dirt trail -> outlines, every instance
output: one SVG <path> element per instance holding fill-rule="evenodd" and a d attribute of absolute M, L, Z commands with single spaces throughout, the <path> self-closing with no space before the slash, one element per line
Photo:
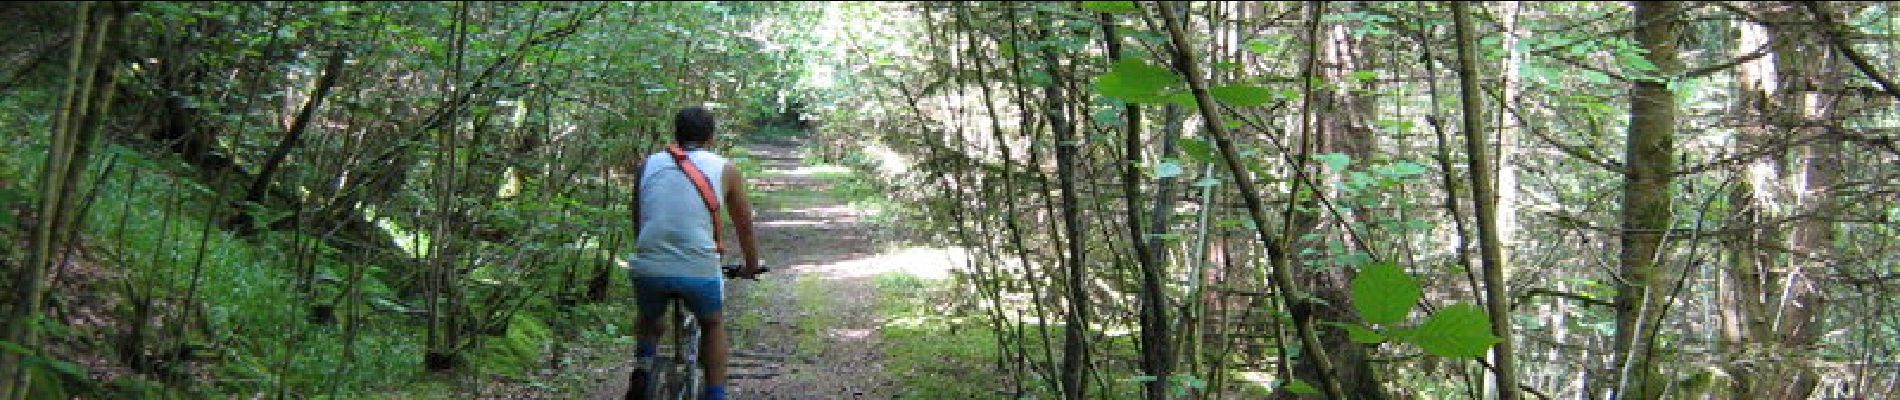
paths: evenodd
<path fill-rule="evenodd" d="M 885 272 L 902 271 L 929 278 L 941 278 L 951 261 L 943 250 L 885 250 L 885 232 L 867 220 L 868 212 L 850 206 L 827 191 L 832 182 L 816 174 L 825 168 L 806 166 L 798 142 L 770 142 L 749 145 L 750 155 L 764 170 L 760 176 L 750 176 L 762 261 L 773 270 L 759 281 L 729 281 L 726 313 L 734 352 L 729 390 L 734 399 L 888 399 L 898 394 L 885 372 L 878 331 L 884 320 L 879 312 L 875 277 Z M 617 399 L 625 391 L 628 366 L 623 362 L 610 370 L 593 370 L 597 384 L 589 394 L 588 399 Z"/>

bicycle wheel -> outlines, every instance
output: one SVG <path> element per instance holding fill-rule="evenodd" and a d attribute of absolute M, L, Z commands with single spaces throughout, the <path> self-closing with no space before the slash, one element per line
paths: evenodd
<path fill-rule="evenodd" d="M 663 364 L 655 360 L 645 365 L 648 374 L 643 382 L 630 379 L 630 385 L 627 400 L 642 400 L 661 399 L 661 387 L 669 374 L 665 373 Z"/>
<path fill-rule="evenodd" d="M 679 371 L 683 373 L 681 381 L 685 383 L 682 388 L 681 399 L 695 399 L 705 390 L 704 367 L 700 364 L 699 343 L 702 338 L 702 332 L 694 317 L 686 317 L 681 323 L 687 343 L 686 357 L 682 358 L 681 367 Z"/>
<path fill-rule="evenodd" d="M 695 399 L 698 395 L 694 387 L 699 378 L 695 371 L 697 359 L 697 325 L 682 304 L 676 301 L 673 306 L 672 313 L 674 318 L 671 338 L 673 353 L 669 360 L 667 384 L 661 397 L 655 398 L 687 400 Z"/>
<path fill-rule="evenodd" d="M 679 330 L 680 326 L 677 321 L 671 321 L 671 326 L 661 328 L 671 331 L 672 335 L 666 335 L 673 349 L 672 353 L 662 356 L 656 356 L 650 370 L 650 377 L 645 387 L 641 391 L 644 395 L 643 399 L 656 400 L 681 398 L 682 378 L 685 374 L 681 370 L 681 360 L 683 355 L 680 351 L 681 334 Z M 678 300 L 673 300 L 669 305 L 666 311 L 670 316 L 678 315 L 684 312 Z M 662 317 L 663 321 L 670 318 Z"/>

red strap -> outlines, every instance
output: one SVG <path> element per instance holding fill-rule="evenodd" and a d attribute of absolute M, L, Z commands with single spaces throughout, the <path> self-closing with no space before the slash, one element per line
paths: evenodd
<path fill-rule="evenodd" d="M 717 253 L 724 254 L 724 249 L 721 221 L 718 214 L 720 204 L 713 188 L 708 179 L 688 157 L 684 150 L 676 145 L 668 145 L 667 150 L 673 157 L 677 164 L 699 191 L 712 219 L 713 234 Z"/>

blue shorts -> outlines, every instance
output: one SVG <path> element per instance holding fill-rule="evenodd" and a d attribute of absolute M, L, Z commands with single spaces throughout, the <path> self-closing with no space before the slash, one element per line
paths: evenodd
<path fill-rule="evenodd" d="M 664 313 L 670 299 L 676 296 L 684 301 L 686 308 L 697 316 L 705 316 L 721 312 L 723 307 L 723 279 L 714 278 L 662 277 L 635 277 L 633 281 L 639 315 L 648 318 L 657 318 Z"/>

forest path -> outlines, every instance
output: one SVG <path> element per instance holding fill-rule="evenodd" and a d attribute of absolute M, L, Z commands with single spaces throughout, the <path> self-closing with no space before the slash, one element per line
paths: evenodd
<path fill-rule="evenodd" d="M 732 346 L 729 392 L 735 399 L 886 399 L 899 394 L 885 368 L 878 331 L 883 323 L 876 277 L 887 272 L 904 272 L 928 278 L 944 278 L 953 262 L 943 250 L 886 250 L 886 231 L 870 220 L 871 212 L 851 205 L 833 190 L 837 175 L 849 171 L 840 167 L 805 165 L 801 142 L 773 141 L 746 145 L 750 158 L 762 168 L 758 176 L 749 176 L 762 262 L 773 270 L 756 281 L 728 280 L 726 315 Z M 609 369 L 591 371 L 597 385 L 589 391 L 588 399 L 618 399 L 625 392 L 630 365 L 622 362 Z"/>

